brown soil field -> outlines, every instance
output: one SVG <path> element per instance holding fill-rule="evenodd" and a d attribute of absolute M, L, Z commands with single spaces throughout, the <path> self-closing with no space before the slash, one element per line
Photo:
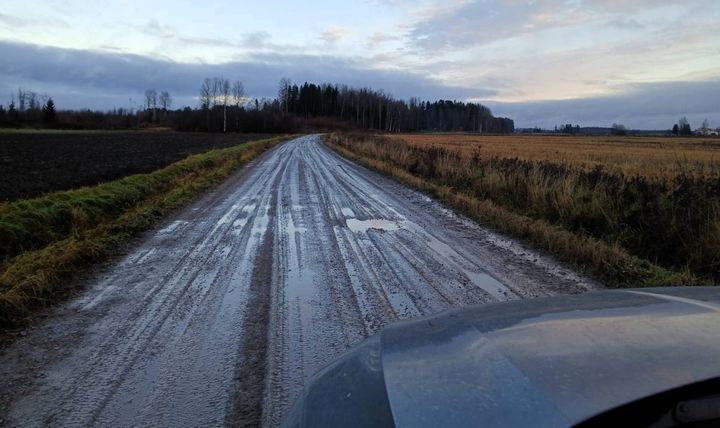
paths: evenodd
<path fill-rule="evenodd" d="M 194 154 L 205 152 L 209 150 L 229 147 L 249 141 L 272 137 L 264 134 L 224 134 L 153 132 L 0 132 L 0 202 L 31 198 L 50 192 L 94 185 L 134 174 L 151 172 Z"/>
<path fill-rule="evenodd" d="M 679 174 L 684 174 L 708 178 L 720 176 L 720 138 L 668 137 L 658 136 L 590 136 L 536 135 L 517 135 L 491 136 L 460 134 L 400 134 L 397 138 L 416 146 L 440 146 L 449 150 L 463 152 L 472 155 L 476 153 L 483 158 L 497 157 L 506 158 L 516 158 L 532 161 L 547 161 L 579 167 L 589 171 L 600 165 L 607 172 L 629 175 L 641 175 L 649 179 L 670 179 Z"/>

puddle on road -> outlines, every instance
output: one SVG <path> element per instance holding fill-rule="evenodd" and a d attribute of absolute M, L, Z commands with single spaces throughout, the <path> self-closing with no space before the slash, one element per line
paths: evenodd
<path fill-rule="evenodd" d="M 352 232 L 357 233 L 366 232 L 370 229 L 373 229 L 387 231 L 394 231 L 400 229 L 400 225 L 395 221 L 380 219 L 360 220 L 348 218 L 346 221 L 347 226 Z"/>

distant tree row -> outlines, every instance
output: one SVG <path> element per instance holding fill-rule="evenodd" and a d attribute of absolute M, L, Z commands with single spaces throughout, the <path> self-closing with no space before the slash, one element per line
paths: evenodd
<path fill-rule="evenodd" d="M 434 102 L 424 102 L 414 98 L 407 102 L 395 99 L 387 93 L 366 88 L 352 88 L 342 85 L 305 83 L 299 86 L 293 84 L 287 79 L 282 79 L 279 85 L 278 98 L 283 115 L 293 115 L 303 118 L 324 117 L 350 123 L 354 128 L 371 129 L 389 132 L 418 131 L 509 133 L 514 132 L 514 124 L 511 119 L 494 117 L 488 108 L 479 104 L 441 100 Z"/>
<path fill-rule="evenodd" d="M 611 128 L 611 134 L 614 135 L 620 136 L 624 136 L 628 134 L 628 131 L 624 124 L 614 123 L 613 124 Z"/>
<path fill-rule="evenodd" d="M 672 134 L 678 136 L 688 136 L 693 135 L 692 129 L 687 118 L 683 117 L 672 127 Z"/>
<path fill-rule="evenodd" d="M 46 95 L 41 95 L 29 90 L 20 88 L 17 92 L 17 99 L 15 94 L 11 94 L 11 99 L 7 107 L 0 105 L 0 126 L 16 126 L 22 124 L 32 124 L 35 126 L 53 127 L 56 123 L 56 113 L 55 104 L 52 98 Z"/>
<path fill-rule="evenodd" d="M 27 97 L 22 112 L 17 106 L 15 93 L 11 97 L 7 107 L 0 105 L 0 127 L 20 128 L 25 127 L 47 127 L 63 129 L 135 129 L 149 127 L 165 127 L 183 131 L 205 131 L 218 132 L 224 129 L 228 132 L 266 132 L 271 133 L 300 131 L 304 125 L 291 117 L 281 117 L 278 100 L 248 100 L 244 98 L 242 84 L 239 80 L 232 85 L 230 98 L 224 102 L 221 96 L 214 97 L 197 108 L 172 109 L 172 96 L 167 91 L 159 92 L 153 89 L 146 90 L 141 108 L 114 108 L 108 111 L 78 110 L 57 110 L 53 99 L 49 97 L 34 97 L 45 100 L 42 104 L 38 102 L 29 102 L 33 97 Z M 21 89 L 22 93 L 29 92 Z"/>
<path fill-rule="evenodd" d="M 559 127 L 556 125 L 554 130 L 556 133 L 569 134 L 573 135 L 581 133 L 581 129 L 579 125 L 565 124 Z"/>
<path fill-rule="evenodd" d="M 41 97 L 30 91 L 18 90 L 18 102 L 21 107 L 16 106 L 14 93 L 7 109 L 0 104 L 0 127 L 42 126 L 79 129 L 122 129 L 149 126 L 162 126 L 184 131 L 233 132 L 294 132 L 303 130 L 364 129 L 391 132 L 436 131 L 445 132 L 509 133 L 514 132 L 514 123 L 511 119 L 494 117 L 488 108 L 479 104 L 444 100 L 430 102 L 413 98 L 407 101 L 398 100 L 381 91 L 328 84 L 319 85 L 311 83 L 296 85 L 285 79 L 281 79 L 277 99 L 247 99 L 243 83 L 239 80 L 232 81 L 222 77 L 205 78 L 199 87 L 198 106 L 172 110 L 173 98 L 169 92 L 147 89 L 144 94 L 143 109 L 133 110 L 131 101 L 131 109 L 118 108 L 105 112 L 85 110 L 56 110 L 54 102 L 47 96 Z"/>

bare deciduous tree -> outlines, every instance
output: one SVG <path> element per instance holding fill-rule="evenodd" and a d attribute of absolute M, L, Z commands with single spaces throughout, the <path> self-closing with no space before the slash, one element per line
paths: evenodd
<path fill-rule="evenodd" d="M 200 94 L 200 102 L 202 110 L 207 110 L 211 107 L 212 87 L 212 80 L 209 78 L 205 78 L 201 87 Z"/>
<path fill-rule="evenodd" d="M 172 104 L 172 97 L 168 91 L 161 91 L 159 99 L 162 110 L 166 111 L 170 109 Z"/>
<path fill-rule="evenodd" d="M 290 86 L 292 82 L 288 78 L 284 77 L 279 81 L 278 98 L 281 105 L 281 110 L 284 115 L 288 114 Z"/>
<path fill-rule="evenodd" d="M 240 105 L 243 101 L 245 96 L 245 92 L 243 84 L 241 81 L 234 81 L 232 87 L 232 95 L 235 106 L 239 108 Z"/>
<path fill-rule="evenodd" d="M 210 111 L 212 99 L 212 94 L 213 80 L 209 78 L 205 78 L 201 87 L 200 93 L 200 97 L 201 109 L 205 111 L 206 121 L 207 130 L 210 130 Z"/>
<path fill-rule="evenodd" d="M 212 79 L 211 90 L 211 106 L 213 109 L 216 105 L 217 107 L 218 96 L 220 92 L 221 81 L 219 77 L 216 77 Z"/>
<path fill-rule="evenodd" d="M 147 111 L 152 109 L 151 123 L 155 121 L 157 103 L 157 91 L 154 89 L 147 89 L 145 92 L 145 102 Z"/>
<path fill-rule="evenodd" d="M 24 112 L 26 107 L 26 92 L 20 88 L 19 90 L 18 88 L 18 111 L 20 112 Z"/>
<path fill-rule="evenodd" d="M 30 110 L 35 110 L 40 108 L 37 95 L 35 92 L 31 91 L 27 91 L 26 94 L 27 94 L 28 102 L 28 106 Z"/>
<path fill-rule="evenodd" d="M 145 99 L 146 109 L 149 110 L 156 107 L 157 103 L 157 91 L 154 89 L 147 89 L 145 92 Z"/>
<path fill-rule="evenodd" d="M 230 82 L 222 77 L 216 77 L 212 78 L 206 78 L 201 86 L 200 99 L 202 109 L 206 111 L 208 131 L 211 127 L 211 118 L 216 107 L 221 104 L 223 108 L 223 132 L 227 131 L 227 106 L 230 99 L 231 90 L 230 86 Z"/>
<path fill-rule="evenodd" d="M 240 130 L 240 105 L 243 101 L 245 96 L 245 92 L 244 87 L 241 81 L 238 80 L 233 83 L 232 88 L 232 95 L 233 99 L 236 109 L 236 130 Z"/>
<path fill-rule="evenodd" d="M 223 106 L 223 133 L 227 132 L 227 105 L 229 100 L 230 94 L 230 81 L 222 77 L 221 76 L 219 88 Z"/>
<path fill-rule="evenodd" d="M 18 112 L 24 112 L 29 109 L 31 110 L 38 109 L 40 106 L 38 102 L 37 94 L 32 91 L 19 88 L 18 91 Z"/>

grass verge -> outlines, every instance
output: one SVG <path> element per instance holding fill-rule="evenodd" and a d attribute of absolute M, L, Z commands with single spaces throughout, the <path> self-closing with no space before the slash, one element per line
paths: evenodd
<path fill-rule="evenodd" d="M 482 225 L 499 232 L 525 241 L 573 265 L 581 271 L 598 278 L 607 286 L 621 288 L 672 285 L 696 284 L 698 280 L 694 275 L 686 270 L 678 271 L 659 266 L 647 260 L 631 254 L 618 245 L 612 245 L 590 236 L 574 233 L 547 221 L 518 214 L 499 206 L 489 199 L 481 199 L 460 187 L 452 187 L 436 183 L 430 179 L 411 172 L 402 166 L 404 162 L 393 162 L 388 152 L 383 156 L 382 150 L 364 151 L 360 148 L 361 140 L 367 138 L 378 138 L 373 136 L 353 137 L 330 135 L 325 138 L 325 143 L 339 154 L 360 164 L 391 177 L 422 191 L 432 195 Z"/>
<path fill-rule="evenodd" d="M 39 198 L 0 205 L 0 317 L 0 327 L 12 327 L 23 323 L 36 310 L 63 299 L 72 291 L 71 280 L 77 273 L 99 262 L 106 260 L 131 240 L 172 210 L 188 202 L 204 190 L 223 181 L 241 166 L 288 138 L 281 137 L 248 143 L 192 156 L 149 174 L 140 174 L 92 187 L 53 193 Z"/>

